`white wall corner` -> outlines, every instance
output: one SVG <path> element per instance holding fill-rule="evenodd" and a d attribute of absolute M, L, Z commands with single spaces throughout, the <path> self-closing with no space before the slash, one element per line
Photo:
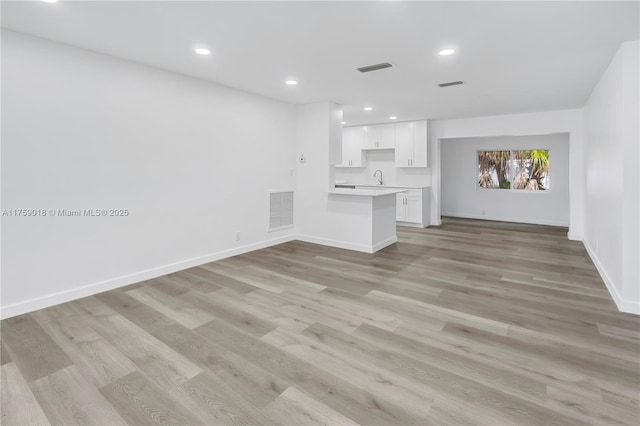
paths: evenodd
<path fill-rule="evenodd" d="M 627 300 L 623 299 L 610 277 L 599 260 L 595 252 L 585 240 L 584 245 L 590 257 L 601 277 L 619 311 L 634 314 L 640 315 L 640 301 L 636 300 Z"/>

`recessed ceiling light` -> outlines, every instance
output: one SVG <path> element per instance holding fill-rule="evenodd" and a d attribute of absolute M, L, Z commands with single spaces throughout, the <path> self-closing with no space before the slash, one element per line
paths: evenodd
<path fill-rule="evenodd" d="M 288 80 L 284 82 L 288 85 L 297 85 L 297 81 L 295 80 Z"/>
<path fill-rule="evenodd" d="M 44 2 L 51 3 L 55 3 L 59 0 L 41 0 Z"/>
<path fill-rule="evenodd" d="M 347 123 L 344 121 L 342 121 L 342 124 L 344 125 Z"/>
<path fill-rule="evenodd" d="M 204 48 L 196 48 L 195 51 L 197 54 L 202 55 L 210 55 L 211 53 L 212 52 L 208 49 Z"/>
<path fill-rule="evenodd" d="M 451 55 L 456 51 L 452 49 L 445 49 L 443 50 L 442 50 L 438 53 L 442 56 L 446 56 Z"/>
<path fill-rule="evenodd" d="M 396 116 L 390 116 L 389 119 L 394 120 L 398 119 L 397 118 Z"/>
<path fill-rule="evenodd" d="M 367 111 L 372 111 L 373 108 L 371 107 L 364 107 L 364 110 Z"/>

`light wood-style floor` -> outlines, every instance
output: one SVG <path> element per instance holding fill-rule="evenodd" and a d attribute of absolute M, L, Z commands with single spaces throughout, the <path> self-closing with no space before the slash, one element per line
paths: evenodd
<path fill-rule="evenodd" d="M 412 425 L 477 424 L 496 425 L 599 424 L 639 424 L 639 316 L 618 313 L 581 243 L 566 240 L 566 229 L 446 218 L 442 226 L 425 229 L 398 228 L 399 243 L 370 255 L 294 241 L 2 321 L 2 425 L 56 424 L 133 425 L 159 424 Z"/>

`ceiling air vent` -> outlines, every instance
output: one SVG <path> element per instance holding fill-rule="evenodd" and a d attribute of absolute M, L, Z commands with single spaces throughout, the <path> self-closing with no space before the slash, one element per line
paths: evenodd
<path fill-rule="evenodd" d="M 440 87 L 446 87 L 458 85 L 462 85 L 464 83 L 461 81 L 452 81 L 454 82 L 441 83 L 437 85 Z"/>
<path fill-rule="evenodd" d="M 394 66 L 390 63 L 386 62 L 384 63 L 376 64 L 357 68 L 357 70 L 363 73 L 380 70 L 392 67 Z"/>

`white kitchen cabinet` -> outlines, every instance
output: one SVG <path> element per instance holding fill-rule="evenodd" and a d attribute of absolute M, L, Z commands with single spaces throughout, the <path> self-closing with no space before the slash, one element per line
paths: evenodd
<path fill-rule="evenodd" d="M 363 137 L 361 127 L 348 127 L 343 128 L 342 139 L 342 163 L 337 167 L 363 167 L 365 164 L 363 157 L 362 148 Z"/>
<path fill-rule="evenodd" d="M 362 126 L 363 136 L 363 149 L 391 149 L 395 148 L 396 134 L 396 123 L 390 123 L 388 124 L 383 124 L 366 126 Z"/>
<path fill-rule="evenodd" d="M 404 221 L 406 217 L 406 212 L 405 199 L 406 197 L 404 193 L 398 193 L 396 196 L 396 221 Z"/>
<path fill-rule="evenodd" d="M 406 198 L 406 202 L 405 221 L 412 223 L 417 223 L 421 224 L 423 222 L 422 213 L 423 212 L 422 205 L 422 190 L 412 190 L 407 193 Z"/>
<path fill-rule="evenodd" d="M 415 122 L 396 123 L 396 136 L 395 163 L 397 167 L 427 167 L 427 121 L 413 121 Z"/>
<path fill-rule="evenodd" d="M 396 205 L 396 221 L 401 225 L 423 227 L 429 226 L 430 222 L 429 192 L 429 188 L 424 188 L 420 189 L 408 189 L 406 192 L 397 194 Z"/>

